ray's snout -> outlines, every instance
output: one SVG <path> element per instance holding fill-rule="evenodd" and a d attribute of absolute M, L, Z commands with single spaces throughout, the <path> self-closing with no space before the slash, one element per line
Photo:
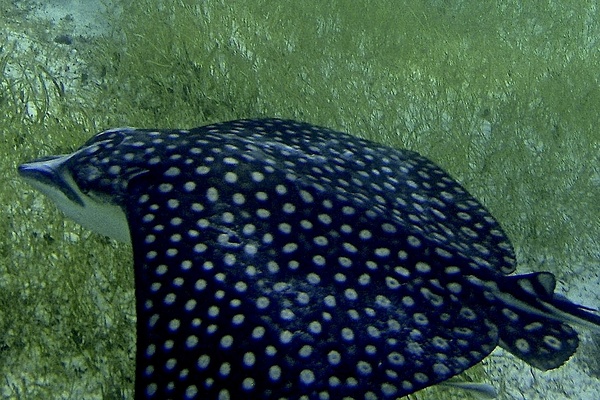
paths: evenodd
<path fill-rule="evenodd" d="M 67 156 L 48 156 L 40 159 L 22 164 L 18 168 L 18 174 L 34 187 L 46 195 L 50 195 L 49 191 L 57 191 L 66 197 L 70 201 L 83 207 L 83 202 L 81 198 L 71 186 L 64 178 L 64 163 Z"/>

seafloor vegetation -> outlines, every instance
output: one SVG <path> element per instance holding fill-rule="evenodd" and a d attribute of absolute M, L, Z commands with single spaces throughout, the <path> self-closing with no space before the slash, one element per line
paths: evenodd
<path fill-rule="evenodd" d="M 135 327 L 130 249 L 90 233 L 63 218 L 51 204 L 16 178 L 17 164 L 39 156 L 71 151 L 98 130 L 114 126 L 187 127 L 239 117 L 278 116 L 300 119 L 346 131 L 394 146 L 414 149 L 438 162 L 480 199 L 501 222 L 517 248 L 518 259 L 525 270 L 551 270 L 572 289 L 590 276 L 590 267 L 598 265 L 600 226 L 600 116 L 600 28 L 595 1 L 505 2 L 414 0 L 404 1 L 335 1 L 138 1 L 109 7 L 96 17 L 104 22 L 104 33 L 85 34 L 72 15 L 50 22 L 35 2 L 2 2 L 0 41 L 0 200 L 0 347 L 0 397 L 19 399 L 120 399 L 132 397 Z M 465 379 L 482 379 L 480 368 Z M 412 398 L 435 398 L 435 390 Z M 598 369 L 583 356 L 577 363 Z M 500 389 L 507 392 L 512 384 L 509 377 Z"/>

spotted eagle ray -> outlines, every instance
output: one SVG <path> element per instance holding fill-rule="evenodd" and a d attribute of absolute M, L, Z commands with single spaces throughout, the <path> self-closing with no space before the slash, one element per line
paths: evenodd
<path fill-rule="evenodd" d="M 394 399 L 446 380 L 484 359 L 498 344 L 537 369 L 546 370 L 561 366 L 576 350 L 579 338 L 570 323 L 599 328 L 600 317 L 591 309 L 575 304 L 555 292 L 555 278 L 548 271 L 514 276 L 515 258 L 511 243 L 496 220 L 467 191 L 434 163 L 412 151 L 395 149 L 325 128 L 288 120 L 266 119 L 232 121 L 186 130 L 112 129 L 99 133 L 72 154 L 47 157 L 19 166 L 20 175 L 51 199 L 71 218 L 96 232 L 133 244 L 137 325 L 135 399 Z"/>

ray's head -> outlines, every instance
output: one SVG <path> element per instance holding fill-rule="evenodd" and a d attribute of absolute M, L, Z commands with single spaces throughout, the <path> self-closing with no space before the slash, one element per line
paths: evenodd
<path fill-rule="evenodd" d="M 119 128 L 105 131 L 96 135 L 72 154 L 45 157 L 19 165 L 18 172 L 22 178 L 35 188 L 47 196 L 69 217 L 90 230 L 123 242 L 130 242 L 130 235 L 126 216 L 123 208 L 129 182 L 146 171 L 142 162 L 142 156 L 148 152 L 132 151 L 147 144 L 133 140 L 129 134 L 138 131 L 131 128 Z"/>

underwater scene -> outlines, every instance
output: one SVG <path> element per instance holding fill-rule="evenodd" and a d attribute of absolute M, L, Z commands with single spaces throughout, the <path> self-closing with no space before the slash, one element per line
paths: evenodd
<path fill-rule="evenodd" d="M 471 1 L 257 1 L 34 1 L 3 3 L 0 27 L 0 159 L 1 177 L 0 308 L 0 397 L 8 399 L 584 399 L 600 398 L 600 155 L 600 25 L 596 1 L 482 3 Z"/>

